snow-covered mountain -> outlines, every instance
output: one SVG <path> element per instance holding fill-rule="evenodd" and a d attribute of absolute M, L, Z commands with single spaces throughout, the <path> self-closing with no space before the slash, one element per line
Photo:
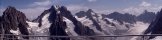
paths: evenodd
<path fill-rule="evenodd" d="M 146 21 L 146 22 L 142 20 L 137 20 L 137 17 L 133 15 L 127 14 L 121 14 L 117 12 L 115 12 L 111 14 L 105 15 L 107 14 L 100 14 L 95 12 L 91 9 L 90 9 L 86 11 L 81 11 L 73 15 L 71 13 L 66 7 L 62 6 L 50 6 L 52 7 L 46 10 L 39 16 L 35 19 L 31 21 L 32 20 L 28 20 L 24 14 L 25 13 L 19 12 L 21 11 L 16 10 L 16 8 L 10 6 L 4 11 L 2 16 L 0 16 L 0 29 L 1 27 L 0 33 L 10 34 L 19 35 L 33 35 L 56 36 L 87 36 L 108 35 L 117 35 L 134 34 L 141 34 L 146 30 L 148 26 L 150 21 Z M 24 39 L 35 40 L 130 40 L 130 38 L 133 40 L 137 40 L 136 37 L 130 37 L 125 38 L 123 37 L 119 38 L 105 37 L 94 37 L 88 38 L 90 37 L 85 37 L 67 38 L 61 38 L 43 37 L 27 37 L 13 36 L 17 39 L 21 39 L 26 40 Z M 141 14 L 139 17 L 139 19 L 144 17 L 145 16 L 142 16 L 146 14 Z M 153 17 L 147 20 L 153 20 L 154 17 L 154 14 Z M 3 37 L 10 38 L 11 38 L 11 36 L 5 36 Z M 148 16 L 144 18 L 148 18 L 150 15 L 152 16 L 152 14 L 148 14 L 149 16 Z M 129 17 L 128 19 L 123 17 Z M 10 39 L 6 39 L 4 40 L 8 40 Z M 2 29 L 3 27 L 4 29 L 4 30 Z"/>

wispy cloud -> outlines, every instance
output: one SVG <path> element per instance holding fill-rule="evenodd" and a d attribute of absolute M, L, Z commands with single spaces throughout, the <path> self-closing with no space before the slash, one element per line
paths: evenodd
<path fill-rule="evenodd" d="M 70 10 L 73 14 L 80 11 L 84 11 L 90 9 L 87 7 L 82 5 L 78 5 L 73 4 L 69 5 L 66 6 L 68 10 Z"/>
<path fill-rule="evenodd" d="M 47 6 L 52 5 L 52 2 L 49 0 L 45 0 L 47 1 L 35 2 L 34 3 L 29 5 L 30 7 L 41 6 Z"/>
<path fill-rule="evenodd" d="M 21 9 L 17 9 L 19 10 L 24 13 L 25 13 L 26 16 L 30 19 L 36 18 L 36 17 L 40 15 L 43 11 L 48 9 L 48 7 L 35 7 L 33 8 L 29 8 Z"/>
<path fill-rule="evenodd" d="M 145 2 L 143 2 L 137 6 L 135 7 L 131 7 L 123 9 L 121 12 L 129 13 L 135 15 L 139 15 L 145 11 L 143 10 L 146 10 L 152 12 L 158 12 L 162 7 L 161 8 L 162 4 L 161 6 L 156 6 L 154 3 L 154 5 L 150 3 L 143 1 Z"/>
<path fill-rule="evenodd" d="M 52 4 L 51 0 L 44 0 L 46 1 L 34 2 L 33 3 L 28 5 L 28 8 L 20 9 L 19 10 L 25 13 L 28 18 L 31 19 L 35 18 L 40 15 L 43 11 L 49 9 L 47 8 L 51 8 L 49 7 L 53 5 Z"/>
<path fill-rule="evenodd" d="M 87 0 L 90 2 L 94 2 L 98 0 L 96 0 Z"/>
<path fill-rule="evenodd" d="M 142 6 L 146 7 L 151 6 L 151 4 L 147 2 L 143 1 L 139 6 Z"/>

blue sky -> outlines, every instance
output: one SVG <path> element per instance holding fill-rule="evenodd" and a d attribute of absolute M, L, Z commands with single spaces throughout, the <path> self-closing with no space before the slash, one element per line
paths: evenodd
<path fill-rule="evenodd" d="M 162 0 L 0 0 L 0 7 L 1 11 L 0 9 L 1 14 L 0 15 L 2 15 L 2 13 L 6 8 L 8 6 L 13 6 L 17 8 L 19 10 L 25 13 L 27 17 L 32 19 L 37 17 L 39 15 L 45 10 L 50 8 L 50 6 L 55 5 L 62 5 L 67 7 L 73 14 L 80 11 L 84 11 L 88 9 L 93 9 L 96 13 L 100 13 L 101 15 L 101 13 L 108 14 L 113 12 L 116 11 L 123 13 L 129 13 L 134 15 L 138 15 L 142 13 L 144 11 L 142 10 L 147 10 L 152 12 L 156 12 L 160 10 L 162 7 Z"/>

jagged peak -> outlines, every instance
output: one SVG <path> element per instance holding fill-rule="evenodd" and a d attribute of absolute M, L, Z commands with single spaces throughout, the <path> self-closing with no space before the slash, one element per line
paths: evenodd
<path fill-rule="evenodd" d="M 93 12 L 93 10 L 92 9 L 88 9 L 87 13 L 88 12 Z"/>
<path fill-rule="evenodd" d="M 15 7 L 9 6 L 8 6 L 6 10 L 5 9 L 4 13 L 8 12 L 12 12 L 12 13 L 17 11 Z"/>
<path fill-rule="evenodd" d="M 144 12 L 149 12 L 146 10 L 144 10 Z"/>
<path fill-rule="evenodd" d="M 48 10 L 54 10 L 57 9 L 53 6 L 50 6 L 52 7 Z"/>
<path fill-rule="evenodd" d="M 16 8 L 11 6 L 8 6 L 7 9 L 11 9 L 16 10 Z"/>
<path fill-rule="evenodd" d="M 21 17 L 25 17 L 26 18 L 25 14 L 22 12 L 18 11 L 15 7 L 10 6 L 9 5 L 5 11 L 4 11 L 2 16 L 7 15 L 14 16 L 16 16 L 19 17 L 17 16 Z"/>
<path fill-rule="evenodd" d="M 60 9 L 60 10 L 65 11 L 67 11 L 67 8 L 65 6 L 61 6 Z"/>

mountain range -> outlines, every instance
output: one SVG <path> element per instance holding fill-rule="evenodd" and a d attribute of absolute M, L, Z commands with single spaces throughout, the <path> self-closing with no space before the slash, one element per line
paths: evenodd
<path fill-rule="evenodd" d="M 18 11 L 15 7 L 10 6 L 4 11 L 2 16 L 0 16 L 0 34 L 5 34 L 22 35 L 32 35 L 49 36 L 90 36 L 107 35 L 120 35 L 129 34 L 130 30 L 137 27 L 136 26 L 135 24 L 139 24 L 137 22 L 147 23 L 151 25 L 150 26 L 144 30 L 140 30 L 143 31 L 141 34 L 147 34 L 151 32 L 151 34 L 162 34 L 160 31 L 162 30 L 160 29 L 159 29 L 161 25 L 161 17 L 162 11 L 158 12 L 157 15 L 153 12 L 148 12 L 147 10 L 142 13 L 142 14 L 137 16 L 126 13 L 124 14 L 118 12 L 114 12 L 110 14 L 100 14 L 95 12 L 91 9 L 89 9 L 86 11 L 81 11 L 77 13 L 74 15 L 72 15 L 70 11 L 64 6 L 50 6 L 52 7 L 48 9 L 41 13 L 41 15 L 37 17 L 38 18 L 32 20 L 28 20 L 23 12 Z M 131 40 L 129 39 L 121 38 L 103 37 L 82 37 L 66 38 L 42 37 L 33 37 L 21 36 L 23 37 L 17 36 L 13 36 L 7 35 L 9 36 L 2 36 L 0 37 L 5 37 L 4 40 L 12 40 L 14 39 L 6 39 L 9 38 L 16 38 L 15 40 L 19 40 L 21 39 L 26 40 L 24 39 L 33 40 L 117 40 L 121 39 L 126 40 Z M 156 37 L 155 36 L 151 37 L 148 39 L 152 39 Z"/>

